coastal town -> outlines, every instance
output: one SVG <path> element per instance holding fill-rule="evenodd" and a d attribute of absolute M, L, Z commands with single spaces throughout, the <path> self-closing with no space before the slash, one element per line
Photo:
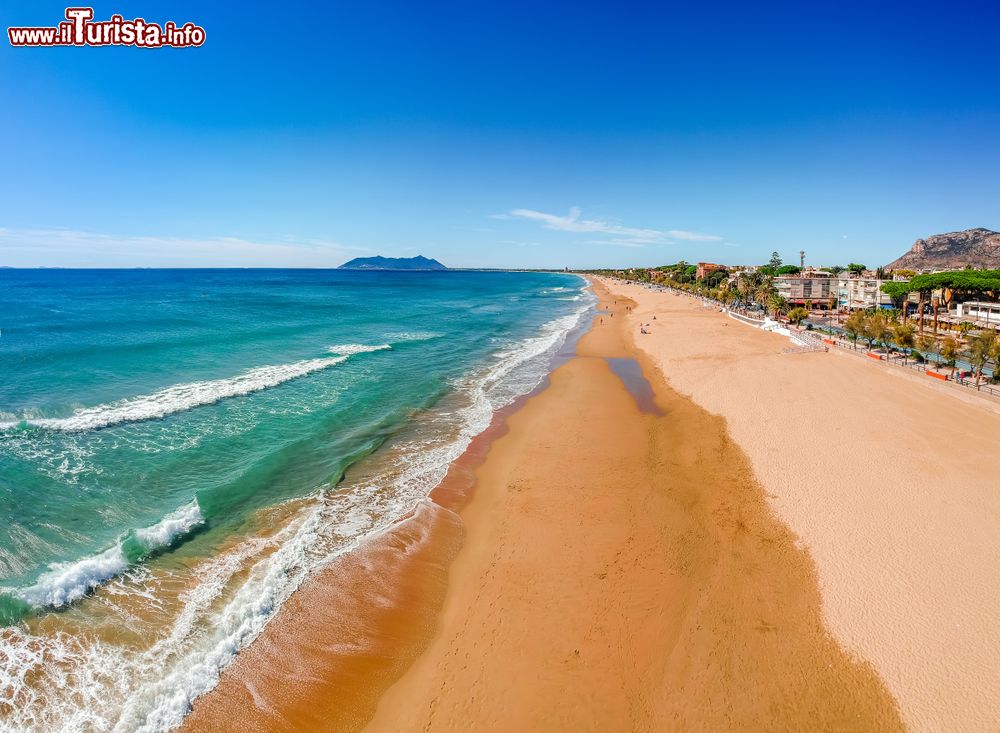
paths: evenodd
<path fill-rule="evenodd" d="M 662 271 L 589 277 L 606 290 L 599 309 L 612 309 L 595 330 L 626 330 L 654 385 L 687 398 L 724 421 L 726 431 L 750 461 L 768 506 L 809 550 L 820 591 L 824 626 L 843 648 L 873 666 L 898 705 L 905 730 L 996 731 L 1000 640 L 993 630 L 998 587 L 986 574 L 994 571 L 1000 546 L 996 540 L 995 443 L 1000 427 L 1000 406 L 991 379 L 968 377 L 970 352 L 996 332 L 984 326 L 964 334 L 943 324 L 956 307 L 939 302 L 936 338 L 931 298 L 925 295 L 924 338 L 963 343 L 953 369 L 920 341 L 917 305 L 908 301 L 906 324 L 894 307 L 812 307 L 797 326 L 799 304 L 781 302 L 774 277 L 756 267 L 728 282 L 728 275 L 710 288 L 665 277 Z M 744 726 L 742 730 L 893 730 L 892 723 L 862 714 L 855 726 L 814 723 L 802 726 Z M 728 508 L 718 519 L 734 524 L 733 537 L 753 536 L 764 545 L 771 535 L 749 532 L 745 509 Z M 715 476 L 724 463 L 707 444 L 700 449 L 702 480 Z M 709 429 L 670 412 L 668 420 L 682 423 L 692 441 Z M 950 277 L 971 271 L 950 269 L 940 273 L 914 273 L 905 288 L 921 277 Z M 788 628 L 764 613 L 769 633 L 784 636 Z M 890 334 L 911 332 L 916 345 L 898 347 Z M 828 279 L 839 292 L 839 281 L 852 279 L 848 270 Z M 972 303 L 967 294 L 950 288 L 955 302 Z M 756 572 L 749 579 L 755 590 L 765 582 Z M 992 303 L 993 293 L 985 292 L 972 298 Z M 881 285 L 904 282 L 889 275 Z M 862 685 L 851 690 L 849 699 L 856 700 Z M 859 270 L 857 280 L 875 278 Z"/>
<path fill-rule="evenodd" d="M 729 265 L 710 262 L 689 263 L 684 261 L 660 267 L 605 271 L 597 273 L 690 295 L 750 323 L 770 329 L 773 324 L 795 330 L 800 346 L 839 347 L 854 351 L 863 350 L 867 357 L 924 372 L 927 376 L 1000 397 L 1000 269 L 976 268 L 970 265 L 960 269 L 924 267 L 919 270 L 892 266 L 870 268 L 854 261 L 844 266 L 807 266 L 805 250 L 795 252 L 797 264 L 788 264 L 776 250 L 767 263 L 759 265 Z"/>

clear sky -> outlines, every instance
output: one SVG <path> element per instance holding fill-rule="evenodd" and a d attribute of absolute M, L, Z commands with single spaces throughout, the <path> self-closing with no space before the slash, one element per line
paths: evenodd
<path fill-rule="evenodd" d="M 82 48 L 14 48 L 0 39 L 0 265 L 109 266 L 334 266 L 353 256 L 426 254 L 452 266 L 621 266 L 686 261 L 762 262 L 776 249 L 790 262 L 805 248 L 808 262 L 882 264 L 900 255 L 918 237 L 979 226 L 1000 230 L 1000 4 L 993 2 L 876 3 L 550 2 L 340 2 L 224 3 L 120 1 L 94 4 L 97 20 L 118 13 L 151 21 L 196 22 L 208 32 L 205 46 L 191 49 Z M 54 25 L 64 18 L 65 4 L 44 0 L 5 0 L 0 10 L 2 26 Z"/>

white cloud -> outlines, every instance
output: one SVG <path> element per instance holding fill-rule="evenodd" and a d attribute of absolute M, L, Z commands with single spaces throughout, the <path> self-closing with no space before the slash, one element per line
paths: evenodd
<path fill-rule="evenodd" d="M 250 240 L 236 237 L 187 238 L 134 235 L 112 235 L 68 229 L 0 229 L 0 265 L 90 267 L 225 267 L 320 267 L 337 266 L 363 249 L 344 245 L 328 240 L 295 238 L 287 235 L 275 241 Z"/>
<path fill-rule="evenodd" d="M 585 244 L 604 245 L 631 248 L 640 248 L 650 246 L 650 242 L 640 240 L 620 239 L 608 239 L 604 240 L 587 240 Z M 668 242 L 656 243 L 658 245 L 663 244 L 667 244 Z"/>
<path fill-rule="evenodd" d="M 630 227 L 602 220 L 583 218 L 581 210 L 577 207 L 572 207 L 568 215 L 564 216 L 528 209 L 515 209 L 503 214 L 491 215 L 496 219 L 520 219 L 538 222 L 546 229 L 576 233 L 604 234 L 611 235 L 610 240 L 596 240 L 591 243 L 608 244 L 639 247 L 648 245 L 669 243 L 673 239 L 703 242 L 721 241 L 719 236 L 680 230 L 660 230 L 649 228 Z"/>
<path fill-rule="evenodd" d="M 719 241 L 723 238 L 719 236 L 679 230 L 670 230 L 666 233 L 673 238 L 691 241 L 708 242 L 714 242 Z"/>

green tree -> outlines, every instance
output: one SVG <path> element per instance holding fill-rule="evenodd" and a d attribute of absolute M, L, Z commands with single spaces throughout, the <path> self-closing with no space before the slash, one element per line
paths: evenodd
<path fill-rule="evenodd" d="M 766 307 L 768 300 L 776 291 L 774 287 L 772 278 L 764 276 L 757 284 L 753 293 L 753 300 L 762 306 Z"/>
<path fill-rule="evenodd" d="M 863 337 L 867 340 L 869 350 L 873 347 L 876 341 L 886 342 L 891 335 L 891 320 L 882 310 L 877 310 L 865 314 Z"/>
<path fill-rule="evenodd" d="M 771 269 L 773 273 L 777 273 L 777 272 L 782 265 L 782 260 L 778 252 L 774 251 L 771 256 L 768 265 Z"/>
<path fill-rule="evenodd" d="M 780 314 L 786 312 L 788 305 L 786 299 L 772 289 L 772 290 L 766 297 L 765 302 L 765 306 L 775 319 Z"/>
<path fill-rule="evenodd" d="M 854 274 L 859 274 L 868 268 L 863 264 L 853 263 L 849 263 L 847 267 L 848 271 Z"/>
<path fill-rule="evenodd" d="M 995 359 L 1000 350 L 996 331 L 984 331 L 971 340 L 968 356 L 975 376 L 978 388 L 986 366 Z"/>
<path fill-rule="evenodd" d="M 903 282 L 895 281 L 883 283 L 880 289 L 889 296 L 892 300 L 894 308 L 900 309 L 903 315 L 903 320 L 906 321 L 906 306 L 911 290 L 909 283 Z"/>
<path fill-rule="evenodd" d="M 910 324 L 903 323 L 899 324 L 894 324 L 891 329 L 891 341 L 902 351 L 904 363 L 905 363 L 908 355 L 908 349 L 911 349 L 915 344 L 915 337 L 916 329 Z"/>
<path fill-rule="evenodd" d="M 940 355 L 944 360 L 946 365 L 951 367 L 950 377 L 954 378 L 955 373 L 957 358 L 960 352 L 959 342 L 954 337 L 949 336 L 941 340 L 940 345 Z"/>
<path fill-rule="evenodd" d="M 788 320 L 798 326 L 804 320 L 809 316 L 809 311 L 802 307 L 794 307 L 787 314 Z"/>
<path fill-rule="evenodd" d="M 780 275 L 793 275 L 797 274 L 801 272 L 800 266 L 788 264 L 790 265 L 782 265 L 777 268 L 775 274 Z"/>
<path fill-rule="evenodd" d="M 932 336 L 928 334 L 919 334 L 917 338 L 917 344 L 924 353 L 926 357 L 927 354 L 937 352 L 937 340 Z"/>
<path fill-rule="evenodd" d="M 972 323 L 967 321 L 963 321 L 956 326 L 956 328 L 963 337 L 967 337 L 971 331 L 975 330 L 976 326 Z"/>
<path fill-rule="evenodd" d="M 844 324 L 844 329 L 847 333 L 850 339 L 856 344 L 858 338 L 863 337 L 866 331 L 866 319 L 864 311 L 854 311 L 849 315 Z"/>

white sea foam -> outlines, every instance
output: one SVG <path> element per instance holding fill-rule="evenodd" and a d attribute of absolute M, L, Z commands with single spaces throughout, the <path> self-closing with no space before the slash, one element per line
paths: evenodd
<path fill-rule="evenodd" d="M 199 583 L 180 597 L 183 605 L 162 637 L 144 652 L 123 654 L 121 648 L 64 637 L 0 639 L 0 655 L 12 660 L 9 669 L 0 669 L 0 704 L 6 701 L 15 714 L 8 720 L 20 730 L 96 730 L 157 732 L 170 730 L 181 722 L 195 699 L 216 686 L 221 671 L 263 630 L 270 619 L 311 572 L 389 528 L 409 512 L 445 511 L 425 499 L 476 435 L 489 426 L 494 411 L 537 385 L 547 372 L 548 361 L 589 306 L 589 302 L 574 314 L 549 322 L 536 336 L 503 348 L 488 365 L 458 383 L 453 405 L 426 419 L 441 421 L 442 429 L 430 434 L 419 432 L 391 447 L 392 460 L 385 471 L 316 497 L 318 501 L 304 507 L 271 538 L 251 537 L 195 569 Z M 27 674 L 58 675 L 43 693 L 25 682 Z M 176 527 L 186 526 L 184 511 L 185 507 L 172 514 Z M 44 647 L 44 653 L 25 650 L 32 645 Z M 59 657 L 62 665 L 39 661 Z M 166 528 L 167 518 L 153 527 Z M 63 674 L 63 665 L 73 674 Z"/>
<path fill-rule="evenodd" d="M 78 600 L 102 583 L 124 572 L 128 567 L 128 562 L 120 543 L 100 553 L 74 562 L 56 563 L 49 566 L 49 570 L 42 574 L 32 586 L 12 591 L 12 595 L 37 608 L 51 607 L 58 608 Z"/>
<path fill-rule="evenodd" d="M 330 353 L 348 356 L 361 353 L 365 353 L 391 349 L 390 344 L 383 344 L 374 346 L 359 344 L 347 344 L 330 346 L 327 349 Z"/>
<path fill-rule="evenodd" d="M 112 547 L 99 553 L 72 562 L 54 563 L 29 586 L 17 589 L 4 589 L 8 593 L 35 608 L 58 608 L 75 602 L 100 585 L 128 570 L 129 562 L 120 540 Z M 134 534 L 141 547 L 148 552 L 167 547 L 176 539 L 205 521 L 196 500 L 165 516 L 154 525 L 136 530 Z"/>
<path fill-rule="evenodd" d="M 135 530 L 135 536 L 138 542 L 147 550 L 151 551 L 169 546 L 177 538 L 189 532 L 196 527 L 204 523 L 204 518 L 196 499 L 190 503 L 169 514 L 152 526 Z"/>
<path fill-rule="evenodd" d="M 389 345 L 370 346 L 351 344 L 329 347 L 329 351 L 337 356 L 310 359 L 287 364 L 258 367 L 230 378 L 175 385 L 152 394 L 129 398 L 98 406 L 77 409 L 72 416 L 61 418 L 30 418 L 22 421 L 30 425 L 51 430 L 74 432 L 103 428 L 123 423 L 159 419 L 172 414 L 215 403 L 225 399 L 258 392 L 330 367 L 343 362 L 352 355 L 391 348 Z M 19 423 L 9 422 L 0 423 L 0 429 L 16 427 Z"/>
<path fill-rule="evenodd" d="M 392 332 L 384 335 L 386 338 L 393 342 L 414 342 L 430 340 L 442 337 L 444 334 L 438 332 L 424 331 L 402 331 L 400 332 Z"/>

